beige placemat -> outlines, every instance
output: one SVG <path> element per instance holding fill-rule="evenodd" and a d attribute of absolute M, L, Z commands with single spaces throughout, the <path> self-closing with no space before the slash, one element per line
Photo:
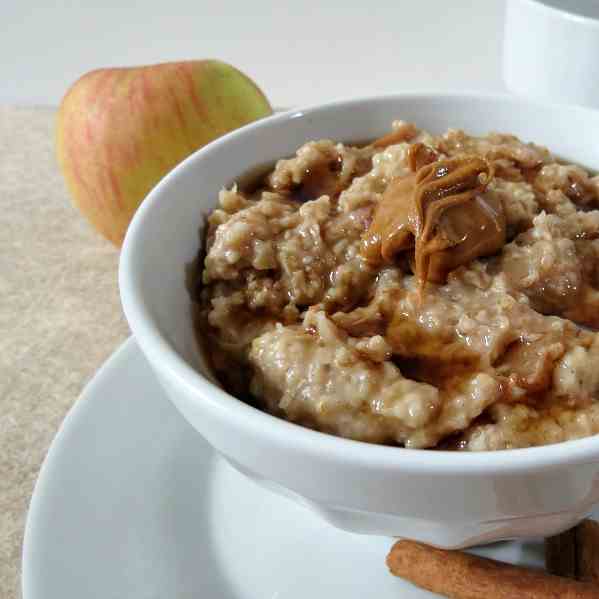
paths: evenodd
<path fill-rule="evenodd" d="M 54 158 L 54 109 L 0 107 L 0 597 L 7 599 L 20 598 L 20 568 L 22 537 L 28 504 L 41 462 L 57 429 L 85 383 L 128 334 L 118 298 L 117 279 L 118 251 L 95 233 L 71 206 Z"/>

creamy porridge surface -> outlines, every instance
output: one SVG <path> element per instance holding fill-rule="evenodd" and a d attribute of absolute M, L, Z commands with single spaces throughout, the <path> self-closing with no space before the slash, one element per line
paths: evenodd
<path fill-rule="evenodd" d="M 599 433 L 599 337 L 592 329 L 599 327 L 599 177 L 592 177 L 580 167 L 559 162 L 547 149 L 499 133 L 477 138 L 455 129 L 436 137 L 398 120 L 388 135 L 362 148 L 326 140 L 305 143 L 292 158 L 279 160 L 257 189 L 243 191 L 234 186 L 219 193 L 219 207 L 209 214 L 199 302 L 199 327 L 217 375 L 227 390 L 278 416 L 318 430 L 354 439 L 409 447 L 490 450 L 543 445 Z"/>

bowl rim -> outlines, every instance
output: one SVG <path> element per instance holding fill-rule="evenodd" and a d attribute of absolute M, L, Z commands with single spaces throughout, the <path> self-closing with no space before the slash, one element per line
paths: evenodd
<path fill-rule="evenodd" d="M 144 302 L 139 274 L 134 266 L 143 252 L 142 235 L 146 222 L 152 219 L 156 207 L 168 193 L 171 182 L 185 171 L 192 169 L 214 150 L 255 130 L 277 128 L 294 119 L 307 117 L 339 107 L 348 108 L 395 101 L 444 100 L 483 101 L 532 107 L 553 108 L 573 116 L 597 118 L 598 112 L 585 107 L 561 105 L 525 99 L 503 94 L 462 91 L 438 91 L 427 90 L 362 97 L 310 105 L 304 108 L 295 108 L 254 122 L 221 137 L 193 153 L 167 174 L 148 194 L 136 212 L 125 236 L 119 263 L 119 287 L 124 312 L 133 334 L 155 369 L 182 388 L 216 418 L 227 420 L 232 427 L 244 429 L 253 435 L 268 436 L 272 442 L 319 460 L 349 463 L 389 471 L 400 469 L 417 474 L 437 474 L 471 476 L 486 474 L 514 474 L 533 469 L 538 470 L 599 461 L 599 434 L 592 436 L 543 446 L 493 451 L 465 452 L 431 449 L 411 449 L 352 440 L 313 430 L 271 415 L 239 400 L 211 382 L 182 358 L 161 333 Z"/>

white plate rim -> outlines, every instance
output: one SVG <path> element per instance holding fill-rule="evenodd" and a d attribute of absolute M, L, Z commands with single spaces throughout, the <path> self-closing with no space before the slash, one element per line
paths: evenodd
<path fill-rule="evenodd" d="M 113 352 L 93 375 L 84 387 L 81 393 L 68 411 L 51 443 L 40 468 L 39 473 L 32 492 L 26 519 L 21 556 L 21 592 L 24 599 L 31 597 L 29 590 L 34 575 L 31 570 L 33 561 L 31 557 L 36 535 L 37 525 L 45 491 L 52 483 L 53 471 L 58 462 L 60 453 L 66 450 L 66 440 L 70 430 L 77 428 L 79 422 L 85 414 L 86 400 L 95 394 L 97 389 L 101 389 L 106 379 L 111 376 L 112 371 L 118 368 L 119 364 L 139 348 L 131 335 Z"/>

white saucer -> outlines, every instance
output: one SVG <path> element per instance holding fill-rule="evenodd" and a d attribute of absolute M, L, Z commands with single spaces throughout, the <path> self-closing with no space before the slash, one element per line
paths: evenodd
<path fill-rule="evenodd" d="M 23 599 L 167 599 L 281 599 L 332 598 L 422 598 L 433 596 L 389 575 L 384 561 L 392 539 L 355 535 L 335 529 L 301 507 L 254 484 L 217 457 L 166 398 L 134 341 L 129 339 L 97 373 L 63 423 L 46 458 L 33 495 L 25 535 L 23 562 Z M 476 552 L 507 561 L 535 565 L 542 565 L 542 543 L 497 543 Z"/>

